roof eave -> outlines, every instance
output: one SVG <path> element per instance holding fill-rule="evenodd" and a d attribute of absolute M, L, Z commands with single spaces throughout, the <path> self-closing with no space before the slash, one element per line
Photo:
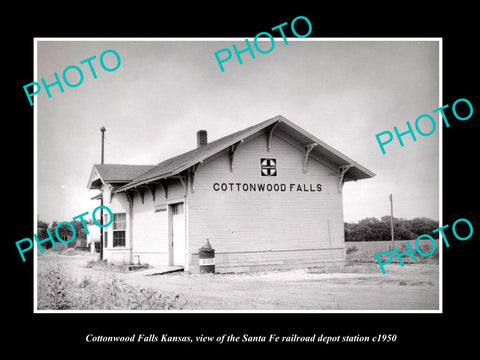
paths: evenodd
<path fill-rule="evenodd" d="M 279 116 L 283 122 L 291 128 L 295 130 L 299 133 L 306 137 L 318 145 L 312 151 L 320 156 L 326 157 L 325 154 L 318 153 L 318 149 L 320 148 L 329 155 L 330 153 L 332 157 L 340 159 L 341 161 L 335 161 L 337 160 L 326 158 L 332 162 L 339 164 L 337 166 L 350 165 L 357 169 L 357 171 L 363 173 L 362 176 L 358 176 L 356 180 L 360 180 L 374 177 L 376 174 L 366 168 L 347 156 L 324 142 L 308 132 L 289 120 L 281 116 Z M 342 161 L 344 164 L 341 164 Z"/>
<path fill-rule="evenodd" d="M 186 168 L 191 167 L 191 165 L 185 168 L 181 168 L 180 170 L 163 174 L 152 177 L 135 183 L 133 181 L 126 184 L 114 190 L 114 193 L 118 193 L 150 183 L 163 179 L 166 179 L 173 176 L 177 175 L 186 169 Z"/>
<path fill-rule="evenodd" d="M 155 176 L 151 178 L 140 180 L 142 181 L 136 182 L 134 180 L 126 185 L 119 188 L 114 192 L 120 192 L 143 185 L 144 184 L 177 175 L 183 171 L 197 164 L 222 151 L 224 151 L 241 140 L 247 139 L 247 138 L 264 129 L 276 122 L 286 120 L 280 115 L 278 115 L 264 122 L 263 126 L 258 128 L 254 128 L 243 136 L 242 139 L 235 139 L 225 144 L 221 150 L 213 149 L 207 152 L 200 157 L 194 160 L 189 162 L 183 166 L 178 168 L 173 171 Z"/>
<path fill-rule="evenodd" d="M 91 190 L 100 188 L 95 185 L 95 187 L 92 186 L 94 186 L 93 184 L 99 181 L 102 183 L 103 183 L 103 181 L 100 175 L 100 174 L 96 168 L 96 164 L 95 163 L 92 167 L 91 174 L 89 178 L 89 180 L 87 184 L 87 189 Z"/>
<path fill-rule="evenodd" d="M 352 165 L 359 174 L 352 176 L 351 171 L 348 181 L 353 180 L 360 180 L 374 177 L 375 173 L 362 166 L 337 150 L 317 138 L 282 116 L 278 115 L 266 121 L 259 127 L 255 127 L 250 131 L 242 135 L 242 138 L 234 138 L 230 141 L 225 143 L 221 149 L 214 147 L 210 150 L 193 159 L 185 164 L 171 171 L 136 181 L 135 179 L 115 190 L 115 192 L 121 192 L 156 181 L 174 176 L 199 163 L 227 149 L 239 141 L 244 140 L 265 129 L 277 122 L 285 123 L 288 126 L 313 142 L 317 143 L 322 150 L 336 159 L 329 159 L 339 167 L 343 165 Z M 325 156 L 325 154 L 318 154 L 321 156 Z M 317 147 L 313 150 L 316 152 Z"/>

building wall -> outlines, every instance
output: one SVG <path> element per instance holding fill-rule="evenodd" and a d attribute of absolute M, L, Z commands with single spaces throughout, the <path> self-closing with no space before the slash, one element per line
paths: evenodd
<path fill-rule="evenodd" d="M 157 265 L 168 264 L 168 224 L 167 211 L 158 212 L 154 212 L 154 206 L 152 197 L 150 193 L 144 194 L 144 204 L 141 203 L 141 199 L 135 199 L 133 217 L 134 222 L 133 231 L 133 262 L 147 263 L 153 265 Z"/>
<path fill-rule="evenodd" d="M 166 198 L 165 193 L 159 185 L 155 189 L 155 202 L 150 191 L 146 190 L 143 197 L 143 203 L 139 194 L 135 194 L 133 209 L 133 263 L 137 263 L 138 259 L 142 263 L 147 263 L 154 266 L 159 265 L 167 265 L 170 263 L 169 240 L 169 209 L 168 204 L 174 202 L 185 201 L 185 190 L 182 184 L 177 180 L 170 180 L 168 187 L 168 198 Z M 165 211 L 158 211 L 163 208 Z"/>
<path fill-rule="evenodd" d="M 185 201 L 187 270 L 198 271 L 198 250 L 208 238 L 216 251 L 216 271 L 239 271 L 261 269 L 296 268 L 334 262 L 343 262 L 345 258 L 343 211 L 342 195 L 338 191 L 337 172 L 311 157 L 307 163 L 307 172 L 303 173 L 304 149 L 285 135 L 273 136 L 269 153 L 266 147 L 266 136 L 263 134 L 240 144 L 235 153 L 231 172 L 229 152 L 216 155 L 214 159 L 207 160 L 199 166 L 195 175 L 194 192 L 190 188 L 186 197 L 184 187 L 179 180 L 169 179 L 168 199 L 160 186 L 155 187 L 155 202 L 149 190 L 144 190 L 143 199 L 136 193 L 132 210 L 124 194 L 115 194 L 108 205 L 113 212 L 127 212 L 126 247 L 112 247 L 112 226 L 107 229 L 109 246 L 104 249 L 104 258 L 111 262 L 150 264 L 154 266 L 172 264 L 170 204 Z M 260 176 L 260 158 L 276 158 L 278 176 Z M 243 191 L 243 184 L 269 184 L 278 186 L 280 191 Z M 213 184 L 234 183 L 234 191 L 214 191 Z M 242 183 L 240 192 L 235 186 Z M 317 188 L 317 184 L 321 184 L 321 192 Z M 165 211 L 154 211 L 163 207 Z"/>
<path fill-rule="evenodd" d="M 124 247 L 113 247 L 113 224 L 103 229 L 104 233 L 104 244 L 105 242 L 105 234 L 108 233 L 107 246 L 103 248 L 103 259 L 113 263 L 120 263 L 129 264 L 131 261 L 131 237 L 129 236 L 132 225 L 131 219 L 129 215 L 129 206 L 125 195 L 121 194 L 122 195 L 115 195 L 111 197 L 107 196 L 104 198 L 108 199 L 104 203 L 104 205 L 109 207 L 112 213 L 120 213 L 124 212 L 127 214 L 126 219 L 126 239 Z M 100 212 L 96 212 L 96 216 L 100 219 Z M 105 209 L 104 214 L 108 213 Z"/>
<path fill-rule="evenodd" d="M 174 203 L 185 202 L 185 188 L 178 179 L 170 179 L 168 186 L 168 198 L 160 186 L 155 187 L 155 202 L 150 191 L 145 189 L 142 200 L 140 193 L 135 193 L 133 197 L 133 205 L 131 209 L 125 193 L 114 194 L 110 198 L 108 187 L 103 189 L 105 196 L 105 205 L 109 207 L 113 213 L 126 213 L 126 237 L 125 246 L 119 247 L 113 247 L 113 224 L 104 229 L 104 234 L 108 232 L 108 243 L 104 250 L 104 257 L 108 262 L 129 264 L 134 263 L 149 264 L 155 266 L 171 264 L 171 256 L 169 246 L 169 219 L 171 209 L 168 205 Z M 167 211 L 155 211 L 162 207 Z"/>
<path fill-rule="evenodd" d="M 185 202 L 185 189 L 179 180 L 171 179 L 168 183 L 168 197 L 166 197 L 164 190 L 158 185 L 155 189 L 155 200 L 154 202 L 152 194 L 149 190 L 145 190 L 143 196 L 143 203 L 140 194 L 135 194 L 134 198 L 132 218 L 133 222 L 132 233 L 133 250 L 132 253 L 132 261 L 136 264 L 138 260 L 142 264 L 146 263 L 154 266 L 163 265 L 167 265 L 171 263 L 171 257 L 169 245 L 170 240 L 169 231 L 169 218 L 171 210 L 168 205 L 172 203 L 181 202 Z"/>
<path fill-rule="evenodd" d="M 108 245 L 104 249 L 104 257 L 108 262 L 129 264 L 134 263 L 149 264 L 154 266 L 170 264 L 168 215 L 170 210 L 168 204 L 185 201 L 185 189 L 179 180 L 171 179 L 168 186 L 168 199 L 160 186 L 155 187 L 155 202 L 150 191 L 145 189 L 143 196 L 143 202 L 139 193 L 135 193 L 133 199 L 133 206 L 131 210 L 125 194 L 121 193 L 112 195 L 109 203 L 104 203 L 115 213 L 126 213 L 126 239 L 124 247 L 113 247 L 113 224 L 104 229 L 104 234 L 108 232 Z M 108 189 L 104 189 L 106 202 L 109 198 Z M 159 207 L 164 207 L 167 211 L 154 211 Z"/>
<path fill-rule="evenodd" d="M 193 271 L 198 265 L 197 249 L 209 238 L 212 247 L 216 249 L 216 270 L 249 270 L 256 267 L 290 268 L 326 262 L 344 261 L 344 232 L 342 196 L 339 192 L 336 172 L 311 157 L 308 162 L 306 175 L 303 171 L 303 151 L 297 148 L 294 141 L 284 136 L 280 137 L 273 135 L 270 152 L 267 152 L 265 135 L 261 135 L 240 145 L 235 152 L 232 173 L 230 169 L 230 159 L 228 151 L 211 161 L 206 161 L 198 167 L 195 178 L 195 192 L 188 195 L 188 215 L 190 259 L 190 266 Z M 285 184 L 285 191 L 230 191 L 214 191 L 213 183 L 242 183 Z M 260 158 L 277 158 L 277 177 L 260 176 Z M 321 191 L 303 191 L 317 188 L 317 184 L 321 184 Z M 292 191 L 290 191 L 290 184 L 294 184 Z"/>

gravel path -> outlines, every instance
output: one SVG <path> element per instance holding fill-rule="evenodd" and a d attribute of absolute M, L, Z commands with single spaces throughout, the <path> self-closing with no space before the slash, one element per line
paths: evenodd
<path fill-rule="evenodd" d="M 233 274 L 193 274 L 182 272 L 151 276 L 146 276 L 147 271 L 115 272 L 117 276 L 128 284 L 137 287 L 152 288 L 166 294 L 179 294 L 185 302 L 184 310 L 271 310 L 275 311 L 308 310 L 439 310 L 439 266 L 434 264 L 416 264 L 402 266 L 392 263 L 384 276 L 375 264 L 364 264 L 337 270 L 332 268 L 330 272 L 311 273 L 306 270 L 279 271 Z M 85 267 L 89 260 L 94 259 L 93 255 L 86 252 L 72 251 L 65 253 L 50 251 L 38 256 L 38 272 L 42 271 L 45 265 L 52 262 L 59 262 L 66 273 L 79 281 L 85 278 L 100 281 L 110 274 L 111 270 Z"/>

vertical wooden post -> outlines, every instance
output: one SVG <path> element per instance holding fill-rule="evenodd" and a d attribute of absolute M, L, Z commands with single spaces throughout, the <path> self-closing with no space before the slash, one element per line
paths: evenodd
<path fill-rule="evenodd" d="M 391 207 L 391 231 L 392 247 L 391 251 L 393 252 L 395 245 L 394 238 L 394 234 L 393 211 L 393 201 L 392 194 L 390 194 L 389 199 L 390 199 Z"/>
<path fill-rule="evenodd" d="M 101 164 L 104 164 L 104 134 L 106 130 L 105 127 L 102 126 L 100 130 L 101 130 L 102 134 L 101 149 Z M 101 228 L 100 231 L 101 232 L 100 237 L 100 260 L 103 261 L 103 243 L 104 239 L 103 238 L 103 228 Z M 103 207 L 101 209 L 100 217 L 101 215 L 100 224 L 104 225 L 103 224 Z M 101 206 L 103 206 L 103 191 L 102 190 L 101 202 Z"/>
<path fill-rule="evenodd" d="M 100 129 L 102 133 L 101 151 L 101 164 L 104 164 L 104 134 L 106 130 L 105 127 L 103 127 Z"/>

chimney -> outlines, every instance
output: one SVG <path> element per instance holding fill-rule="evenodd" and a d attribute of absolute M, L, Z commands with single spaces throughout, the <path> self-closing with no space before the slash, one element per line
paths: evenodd
<path fill-rule="evenodd" d="M 197 131 L 197 148 L 201 148 L 200 147 L 205 145 L 208 143 L 207 136 L 207 131 L 205 130 L 201 130 Z"/>

